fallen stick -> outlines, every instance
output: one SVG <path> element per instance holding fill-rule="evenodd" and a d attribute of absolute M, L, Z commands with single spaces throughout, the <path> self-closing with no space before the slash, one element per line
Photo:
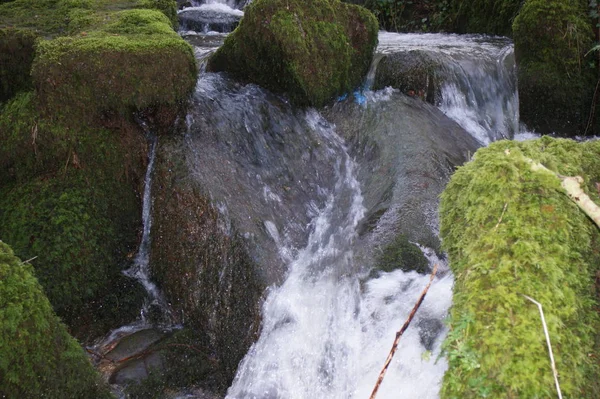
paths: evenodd
<path fill-rule="evenodd" d="M 556 387 L 559 399 L 562 399 L 562 395 L 558 379 L 558 375 L 552 349 L 550 338 L 545 319 L 543 309 L 541 304 L 532 298 L 526 295 L 522 294 L 522 295 L 537 306 L 539 310 L 544 331 L 546 339 L 548 351 Z"/>
<path fill-rule="evenodd" d="M 437 272 L 438 266 L 436 263 L 430 277 L 430 279 L 427 285 L 421 294 L 401 329 L 397 333 L 393 345 L 387 358 L 383 368 L 380 373 L 377 381 L 370 397 L 370 399 L 375 399 L 378 389 L 382 382 L 386 372 L 397 349 L 400 338 L 407 329 L 409 325 L 414 317 L 416 312 L 422 303 L 435 276 Z"/>
<path fill-rule="evenodd" d="M 585 180 L 580 176 L 563 176 L 547 168 L 540 163 L 524 156 L 525 161 L 529 163 L 532 171 L 540 173 L 546 173 L 555 176 L 560 182 L 562 187 L 567 195 L 600 229 L 600 208 L 584 191 L 581 186 Z M 505 154 L 510 156 L 510 150 L 506 149 Z"/>

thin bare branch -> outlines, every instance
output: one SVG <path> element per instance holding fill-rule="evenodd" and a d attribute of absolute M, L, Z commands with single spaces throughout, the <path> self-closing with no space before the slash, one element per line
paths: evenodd
<path fill-rule="evenodd" d="M 553 373 L 556 387 L 559 399 L 562 399 L 562 395 L 558 379 L 558 373 L 556 367 L 552 349 L 551 345 L 550 338 L 546 323 L 544 314 L 541 303 L 538 302 L 532 298 L 526 295 L 522 294 L 528 300 L 537 305 L 540 313 L 546 340 Z"/>
<path fill-rule="evenodd" d="M 438 266 L 436 263 L 430 277 L 429 282 L 421 294 L 401 329 L 397 333 L 393 345 L 387 358 L 383 368 L 380 373 L 377 381 L 370 397 L 370 399 L 375 399 L 378 390 L 382 382 L 386 372 L 397 349 L 400 338 L 407 329 L 424 299 L 438 270 Z"/>

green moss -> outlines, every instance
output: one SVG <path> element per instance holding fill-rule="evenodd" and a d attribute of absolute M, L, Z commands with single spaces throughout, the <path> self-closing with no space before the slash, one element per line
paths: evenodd
<path fill-rule="evenodd" d="M 442 398 L 471 398 L 478 397 L 509 398 L 542 398 L 555 396 L 554 383 L 538 309 L 521 295 L 529 295 L 543 304 L 564 397 L 595 398 L 600 397 L 600 371 L 597 359 L 589 354 L 598 353 L 597 340 L 600 326 L 594 282 L 600 259 L 598 250 L 594 247 L 600 238 L 598 229 L 563 192 L 557 177 L 533 172 L 525 159 L 530 158 L 563 175 L 580 175 L 585 178 L 588 192 L 596 202 L 600 201 L 595 185 L 600 179 L 600 142 L 580 143 L 546 138 L 524 143 L 500 141 L 478 151 L 472 161 L 456 171 L 442 196 L 441 209 L 441 234 L 456 278 L 449 336 L 444 344 L 449 365 L 442 387 Z"/>
<path fill-rule="evenodd" d="M 177 13 L 177 2 L 174 0 L 138 0 L 136 7 L 143 8 L 151 9 L 155 9 L 160 11 L 166 16 L 167 16 L 171 23 L 173 28 L 176 30 L 179 24 Z"/>
<path fill-rule="evenodd" d="M 371 13 L 361 7 L 345 4 L 335 0 L 314 0 L 310 1 L 292 0 L 256 0 L 245 9 L 245 15 L 237 29 L 227 37 L 225 43 L 209 60 L 208 69 L 214 71 L 226 71 L 243 80 L 252 81 L 279 93 L 286 93 L 295 104 L 321 106 L 334 97 L 353 90 L 360 85 L 368 70 L 377 41 L 377 22 Z"/>
<path fill-rule="evenodd" d="M 43 36 L 52 37 L 79 32 L 78 28 L 86 28 L 90 26 L 98 26 L 106 19 L 110 19 L 110 14 L 116 11 L 137 8 L 151 9 L 161 11 L 169 20 L 173 27 L 177 27 L 176 0 L 15 0 L 7 3 L 0 2 L 0 27 L 18 27 L 32 30 Z"/>
<path fill-rule="evenodd" d="M 100 30 L 91 32 L 84 36 L 59 38 L 39 43 L 37 54 L 32 70 L 33 80 L 41 105 L 47 113 L 59 118 L 71 119 L 77 116 L 98 117 L 106 113 L 115 112 L 124 115 L 134 111 L 156 106 L 178 107 L 185 101 L 195 86 L 197 71 L 195 61 L 191 47 L 172 30 L 166 17 L 157 11 L 145 10 L 125 10 L 117 13 L 113 21 L 107 24 Z"/>
<path fill-rule="evenodd" d="M 13 29 L 0 29 L 0 103 L 4 102 L 15 95 L 19 91 L 26 90 L 31 88 L 31 83 L 30 70 L 34 55 L 34 46 L 36 38 L 35 34 L 28 31 Z"/>
<path fill-rule="evenodd" d="M 6 244 L 0 241 L 0 396 L 14 398 L 32 398 L 36 397 L 57 398 L 65 397 L 74 398 L 112 398 L 107 387 L 103 384 L 80 346 L 67 332 L 64 326 L 56 316 L 36 279 L 31 265 L 20 261 Z"/>
<path fill-rule="evenodd" d="M 382 253 L 378 258 L 376 264 L 377 269 L 389 272 L 398 269 L 405 271 L 416 271 L 419 273 L 427 273 L 429 268 L 429 262 L 420 249 L 414 244 L 410 243 L 405 235 L 398 235 L 395 240 L 383 248 Z"/>
<path fill-rule="evenodd" d="M 134 304 L 140 293 L 138 289 L 116 291 L 114 287 L 130 285 L 119 272 L 124 266 L 125 255 L 135 248 L 140 209 L 135 186 L 143 174 L 146 145 L 140 131 L 123 129 L 119 134 L 103 129 L 76 129 L 51 122 L 36 115 L 33 93 L 24 93 L 7 103 L 0 115 L 0 237 L 11 245 L 22 258 L 39 257 L 35 264 L 38 277 L 58 314 L 79 334 L 86 334 L 90 327 L 90 314 L 94 315 L 96 329 L 101 331 L 129 317 L 134 317 L 139 307 Z"/>
<path fill-rule="evenodd" d="M 583 2 L 561 1 L 527 0 L 513 25 L 516 57 L 518 65 L 518 77 L 521 120 L 530 128 L 542 133 L 557 133 L 569 135 L 582 134 L 585 128 L 595 85 L 594 69 L 590 69 L 584 55 L 590 49 L 594 39 L 592 29 Z"/>

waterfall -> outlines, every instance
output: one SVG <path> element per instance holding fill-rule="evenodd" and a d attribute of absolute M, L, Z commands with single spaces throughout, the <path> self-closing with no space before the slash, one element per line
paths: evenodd
<path fill-rule="evenodd" d="M 361 190 L 355 175 L 356 166 L 334 128 L 314 110 L 306 115 L 311 126 L 334 140 L 337 161 L 335 166 L 336 183 L 325 205 L 311 221 L 312 229 L 306 246 L 300 250 L 291 262 L 286 280 L 281 286 L 272 288 L 263 306 L 263 323 L 260 336 L 240 365 L 235 379 L 228 393 L 227 398 L 366 398 L 372 389 L 398 329 L 429 277 L 412 272 L 394 271 L 369 280 L 360 272 L 364 269 L 354 259 L 353 246 L 357 237 L 357 227 L 365 212 Z M 403 337 L 403 344 L 388 372 L 389 383 L 382 386 L 379 397 L 393 397 L 404 391 L 404 397 L 436 398 L 446 364 L 444 360 L 436 360 L 440 349 L 440 334 L 427 335 L 433 330 L 443 330 L 442 320 L 450 304 L 452 277 L 448 276 L 436 281 L 415 322 L 416 326 Z M 434 263 L 441 261 L 428 253 Z"/>
<path fill-rule="evenodd" d="M 403 34 L 380 32 L 377 53 L 384 55 L 408 56 L 416 52 L 436 65 L 435 78 L 441 84 L 435 103 L 446 115 L 458 123 L 484 145 L 499 139 L 511 139 L 519 130 L 518 97 L 516 79 L 516 67 L 512 42 L 508 38 L 473 35 L 421 34 Z"/>

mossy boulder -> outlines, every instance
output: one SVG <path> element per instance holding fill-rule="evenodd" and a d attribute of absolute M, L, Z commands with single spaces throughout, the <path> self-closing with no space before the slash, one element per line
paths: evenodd
<path fill-rule="evenodd" d="M 34 56 L 34 46 L 36 38 L 35 34 L 28 30 L 8 29 L 0 29 L 0 103 L 3 103 L 15 95 L 19 91 L 31 89 L 31 81 L 30 70 Z"/>
<path fill-rule="evenodd" d="M 81 347 L 67 332 L 65 327 L 54 313 L 51 306 L 34 274 L 33 267 L 15 256 L 8 245 L 0 241 L 0 396 L 10 398 L 91 398 L 112 398 L 108 388 L 96 373 Z"/>
<path fill-rule="evenodd" d="M 108 113 L 126 114 L 154 107 L 169 107 L 175 112 L 167 113 L 166 120 L 155 121 L 161 126 L 170 127 L 177 113 L 195 86 L 197 68 L 191 47 L 172 30 L 169 20 L 160 12 L 149 10 L 126 10 L 116 13 L 113 20 L 98 30 L 74 37 L 62 37 L 49 41 L 40 42 L 32 69 L 34 85 L 42 108 L 55 118 L 73 118 L 75 114 L 87 118 L 98 117 Z"/>
<path fill-rule="evenodd" d="M 26 259 L 37 257 L 34 263 L 37 275 L 57 313 L 64 319 L 78 336 L 87 335 L 92 328 L 98 333 L 134 317 L 139 309 L 140 291 L 119 272 L 125 265 L 126 255 L 135 249 L 137 232 L 140 221 L 140 203 L 136 193 L 138 183 L 144 174 L 146 143 L 138 128 L 123 126 L 118 133 L 103 129 L 78 129 L 61 125 L 40 117 L 36 114 L 35 97 L 32 93 L 25 93 L 17 96 L 4 106 L 0 115 L 0 237 L 12 245 L 19 256 Z"/>
<path fill-rule="evenodd" d="M 477 397 L 514 398 L 554 397 L 556 393 L 543 329 L 538 309 L 522 295 L 527 295 L 542 303 L 551 341 L 564 397 L 595 398 L 600 396 L 600 366 L 597 359 L 600 325 L 594 279 L 600 265 L 599 230 L 566 194 L 555 175 L 533 171 L 528 159 L 538 162 L 557 173 L 567 176 L 582 176 L 585 180 L 585 190 L 598 205 L 600 198 L 595 184 L 600 180 L 600 141 L 582 143 L 546 138 L 523 143 L 500 141 L 478 151 L 472 161 L 457 170 L 443 194 L 441 204 L 441 235 L 456 279 L 449 333 L 444 346 L 449 365 L 443 381 L 441 398 L 473 398 Z"/>
<path fill-rule="evenodd" d="M 374 16 L 362 7 L 343 3 L 338 0 L 256 0 L 246 7 L 244 16 L 238 27 L 225 41 L 224 45 L 209 59 L 207 71 L 227 71 L 240 80 L 253 82 L 278 93 L 285 93 L 294 104 L 321 106 L 337 96 L 351 91 L 360 85 L 367 73 L 377 42 L 378 25 Z"/>
<path fill-rule="evenodd" d="M 554 132 L 565 135 L 583 134 L 587 124 L 595 83 L 595 70 L 589 67 L 591 55 L 585 58 L 585 54 L 592 46 L 594 36 L 586 6 L 588 2 L 527 0 L 513 24 L 516 60 L 518 65 L 518 83 L 520 107 L 520 118 L 529 128 L 541 133 L 550 133 Z"/>

